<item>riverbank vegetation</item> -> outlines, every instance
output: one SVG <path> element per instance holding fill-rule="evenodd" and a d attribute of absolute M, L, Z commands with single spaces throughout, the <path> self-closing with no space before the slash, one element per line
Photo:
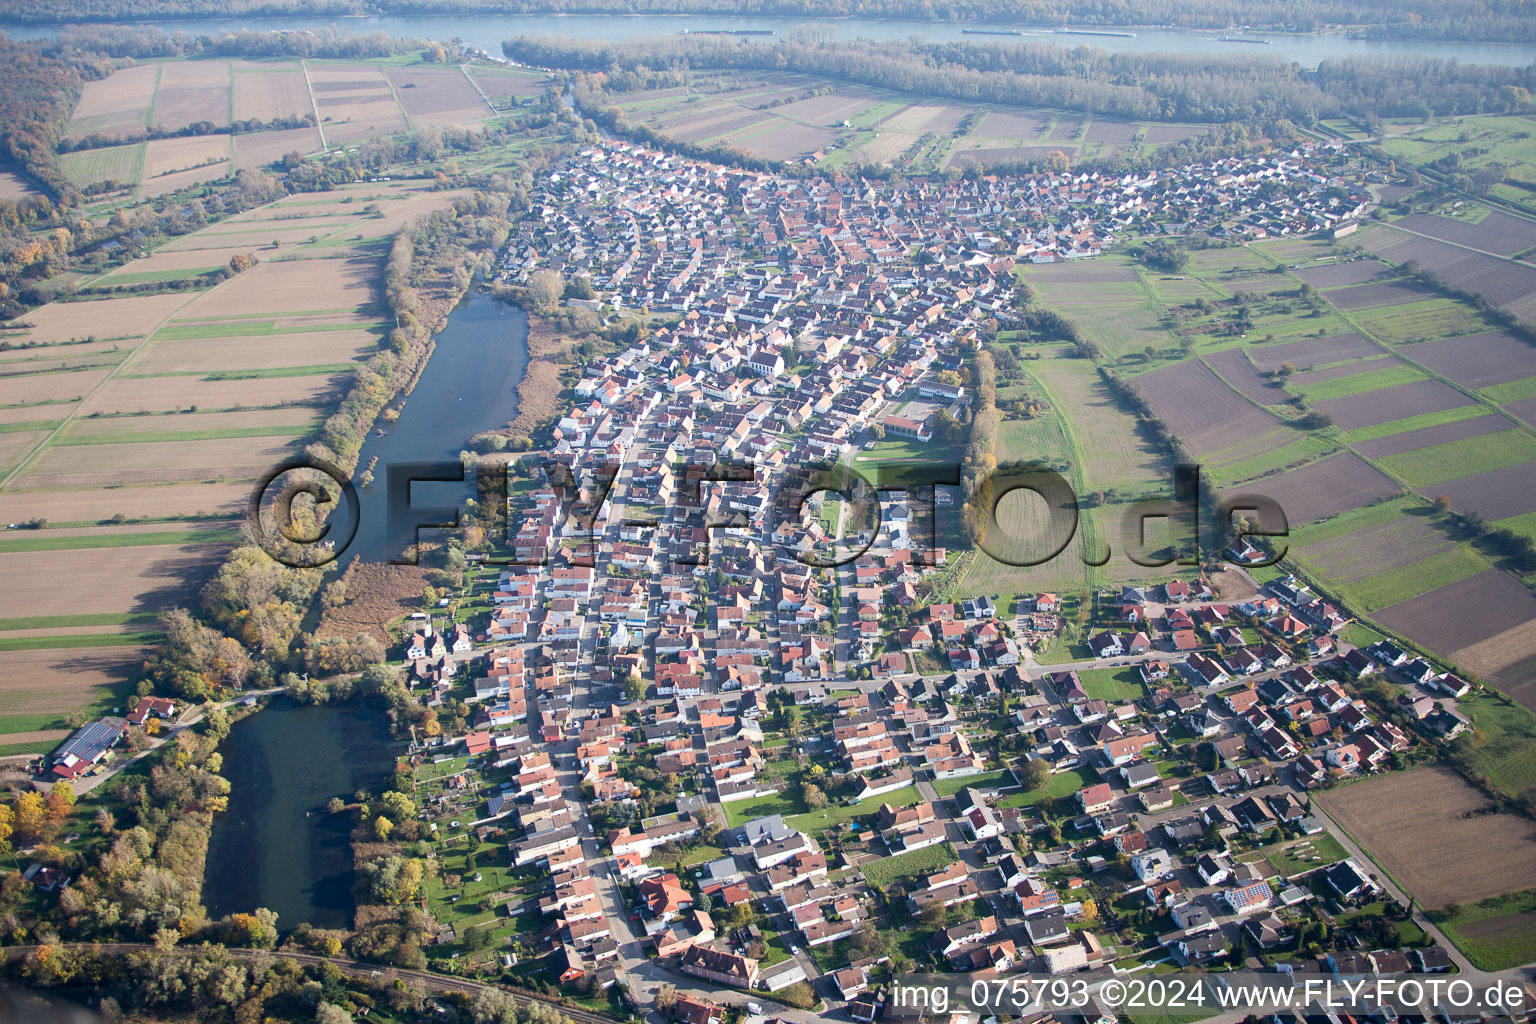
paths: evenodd
<path fill-rule="evenodd" d="M 1283 118 L 1305 125 L 1339 115 L 1370 118 L 1473 113 L 1515 105 L 1525 110 L 1536 87 L 1536 69 L 1464 64 L 1435 58 L 1351 59 L 1322 62 L 1314 72 L 1276 58 L 1112 52 L 1084 46 L 1070 49 L 1048 44 L 988 44 L 858 40 L 830 42 L 793 37 L 766 43 L 702 33 L 618 42 L 545 36 L 511 38 L 502 45 L 507 57 L 536 66 L 607 73 L 614 89 L 632 89 L 654 75 L 675 76 L 690 69 L 789 71 L 910 94 L 1090 113 L 1137 120 L 1198 122 L 1227 125 L 1240 121 L 1270 122 Z"/>
<path fill-rule="evenodd" d="M 310 16 L 476 14 L 671 14 L 833 18 L 858 17 L 1039 26 L 1079 25 L 1137 27 L 1145 26 L 1224 30 L 1236 25 L 1266 31 L 1317 32 L 1345 25 L 1370 38 L 1510 40 L 1530 40 L 1531 28 L 1516 0 L 1470 5 L 1417 0 L 1401 3 L 1390 0 L 1296 0 L 1279 6 L 1259 0 L 1143 0 L 1131 6 L 1056 0 L 955 0 L 940 7 L 916 0 L 556 0 L 248 0 L 77 0 L 70 13 L 75 20 L 90 21 L 297 14 Z M 57 12 L 18 0 L 2 0 L 0 18 L 28 22 L 56 20 Z"/>

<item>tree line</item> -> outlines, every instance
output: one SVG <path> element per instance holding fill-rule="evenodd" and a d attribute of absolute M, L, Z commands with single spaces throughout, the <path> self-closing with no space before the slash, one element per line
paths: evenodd
<path fill-rule="evenodd" d="M 922 21 L 1029 25 L 1167 26 L 1198 29 L 1225 29 L 1235 24 L 1268 31 L 1316 32 L 1340 25 L 1353 26 L 1370 38 L 1531 40 L 1534 32 L 1521 0 L 1448 4 L 1427 0 L 1290 0 L 1282 5 L 1263 0 L 1148 0 L 1105 2 L 1098 0 L 895 0 L 311 0 L 73 0 L 69 16 L 79 22 L 181 17 L 381 14 L 717 14 L 743 16 L 904 18 Z M 23 0 L 0 0 L 0 18 L 19 22 L 51 21 L 60 17 L 55 9 Z"/>
<path fill-rule="evenodd" d="M 1366 118 L 1474 113 L 1529 106 L 1529 93 L 1536 88 L 1536 68 L 1494 67 L 1433 58 L 1356 58 L 1323 62 L 1315 72 L 1272 57 L 1113 53 L 1085 46 L 1069 48 L 1046 44 L 990 44 L 852 40 L 829 43 L 792 38 L 767 42 L 743 42 L 737 38 L 693 34 L 615 42 L 546 36 L 509 38 L 502 46 L 508 58 L 537 66 L 588 71 L 676 70 L 680 68 L 800 72 L 848 82 L 965 101 L 1044 107 L 1139 120 L 1228 124 L 1235 121 L 1287 119 L 1306 124 L 1338 115 Z"/>

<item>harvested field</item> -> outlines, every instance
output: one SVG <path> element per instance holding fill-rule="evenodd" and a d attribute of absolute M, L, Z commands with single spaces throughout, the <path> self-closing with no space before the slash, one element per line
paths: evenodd
<path fill-rule="evenodd" d="M 1509 420 L 1497 415 L 1489 414 L 1355 443 L 1354 447 L 1361 454 L 1372 459 L 1395 455 L 1441 444 L 1507 430 L 1510 426 Z"/>
<path fill-rule="evenodd" d="M 9 651 L 0 651 L 0 689 L 7 712 L 15 715 L 66 714 L 71 710 L 89 706 L 106 697 L 112 688 L 122 685 L 140 669 L 150 649 L 130 646 L 115 646 L 100 648 L 67 648 Z"/>
<path fill-rule="evenodd" d="M 195 482 L 213 479 L 253 479 L 293 453 L 289 444 L 276 437 L 238 437 L 204 440 L 111 443 L 47 447 L 14 481 L 15 486 L 36 488 L 104 486 L 169 482 Z"/>
<path fill-rule="evenodd" d="M 231 105 L 231 79 L 229 62 L 221 59 L 167 63 L 163 67 L 155 106 L 154 123 L 156 127 L 175 130 L 200 122 L 206 122 L 220 126 L 229 124 Z"/>
<path fill-rule="evenodd" d="M 549 77 L 539 74 L 496 71 L 474 68 L 469 72 L 481 90 L 496 104 L 505 105 L 512 100 L 541 95 L 548 85 Z"/>
<path fill-rule="evenodd" d="M 1536 222 L 1497 211 L 1490 211 L 1482 220 L 1474 224 L 1432 214 L 1417 213 L 1406 216 L 1394 222 L 1395 226 L 1435 237 L 1447 241 L 1509 257 L 1536 245 Z"/>
<path fill-rule="evenodd" d="M 1329 288 L 1361 284 L 1380 276 L 1390 268 L 1376 259 L 1359 259 L 1346 262 L 1302 268 L 1292 272 L 1300 279 L 1316 288 Z"/>
<path fill-rule="evenodd" d="M 1536 348 L 1505 332 L 1491 331 L 1469 336 L 1432 341 L 1405 347 L 1402 354 L 1434 372 L 1468 388 L 1477 389 L 1536 375 Z"/>
<path fill-rule="evenodd" d="M 1350 452 L 1343 452 L 1277 475 L 1248 482 L 1233 491 L 1266 495 L 1279 503 L 1292 527 L 1368 504 L 1395 495 L 1399 489 L 1396 483 Z"/>
<path fill-rule="evenodd" d="M 987 138 L 1032 139 L 1040 135 L 1046 125 L 1046 120 L 1041 116 L 1005 110 L 994 110 L 984 117 L 973 132 L 974 136 Z"/>
<path fill-rule="evenodd" d="M 303 71 L 295 67 L 291 70 L 241 71 L 233 76 L 234 119 L 270 121 L 279 118 L 300 117 L 314 113 Z"/>
<path fill-rule="evenodd" d="M 1493 470 L 1439 483 L 1419 490 L 1428 498 L 1444 493 L 1450 497 L 1454 509 L 1462 513 L 1476 511 L 1491 521 L 1522 515 L 1536 510 L 1536 467 L 1526 463 Z"/>
<path fill-rule="evenodd" d="M 211 544 L 185 544 L 90 548 L 0 553 L 0 578 L 29 581 L 26 587 L 0 589 L 0 618 L 118 612 L 155 612 L 187 603 L 215 565 Z"/>
<path fill-rule="evenodd" d="M 1496 682 L 1502 690 L 1528 709 L 1536 711 L 1536 618 L 1453 652 L 1454 661 L 1466 671 L 1479 674 Z"/>
<path fill-rule="evenodd" d="M 354 561 L 341 576 L 346 588 L 347 600 L 342 606 L 325 610 L 316 632 L 317 637 L 339 637 L 348 639 L 366 632 L 387 645 L 392 641 L 385 629 L 386 624 L 419 610 L 422 590 L 427 584 L 428 569 L 423 566 L 366 563 Z"/>
<path fill-rule="evenodd" d="M 1429 287 L 1416 281 L 1396 280 L 1363 284 L 1350 287 L 1333 289 L 1324 293 L 1324 297 L 1332 304 L 1342 310 L 1368 309 L 1416 302 L 1435 294 Z"/>
<path fill-rule="evenodd" d="M 105 379 L 110 371 L 106 368 L 57 373 L 31 374 L 22 376 L 0 377 L 0 404 L 5 406 L 45 402 L 72 402 L 85 396 Z"/>
<path fill-rule="evenodd" d="M 135 373 L 148 374 L 200 371 L 234 371 L 328 365 L 364 359 L 378 349 L 378 335 L 365 330 L 283 334 L 210 340 L 192 339 L 156 342 L 133 367 Z"/>
<path fill-rule="evenodd" d="M 407 123 L 382 72 L 376 69 L 319 66 L 311 68 L 309 74 L 327 140 L 332 143 L 346 142 L 407 130 Z"/>
<path fill-rule="evenodd" d="M 82 414 L 101 413 L 174 412 L 191 408 L 212 409 L 249 408 L 283 404 L 298 405 L 321 404 L 335 399 L 351 378 L 350 374 L 323 374 L 303 377 L 280 377 L 209 381 L 195 376 L 113 380 L 82 406 Z"/>
<path fill-rule="evenodd" d="M 1116 145 L 1129 145 L 1134 141 L 1137 132 L 1141 126 L 1134 123 L 1099 120 L 1091 121 L 1084 138 L 1086 143 L 1100 143 Z"/>
<path fill-rule="evenodd" d="M 53 489 L 30 491 L 9 487 L 0 493 L 0 517 L 8 522 L 40 517 L 52 522 L 103 521 L 120 514 L 130 519 L 188 515 L 215 515 L 242 510 L 249 500 L 251 487 L 248 482 L 222 482 L 218 483 L 114 488 Z"/>
<path fill-rule="evenodd" d="M 0 201 L 16 203 L 40 194 L 28 179 L 21 175 L 10 171 L 0 171 Z"/>
<path fill-rule="evenodd" d="M 95 444 L 98 440 L 175 439 L 197 434 L 204 436 L 237 436 L 240 432 L 261 431 L 275 435 L 313 428 L 318 414 L 310 408 L 256 410 L 243 412 L 193 413 L 77 419 L 61 432 L 58 444 Z"/>
<path fill-rule="evenodd" d="M 1148 125 L 1144 139 L 1145 144 L 1153 145 L 1181 141 L 1208 132 L 1209 128 L 1193 125 Z"/>
<path fill-rule="evenodd" d="M 728 109 L 714 116 L 699 120 L 687 120 L 688 127 L 668 129 L 668 136 L 682 142 L 700 142 L 756 126 L 770 124 L 773 120 L 757 112 L 741 112 Z"/>
<path fill-rule="evenodd" d="M 192 296 L 181 294 L 129 296 L 51 304 L 30 311 L 16 322 L 33 325 L 16 334 L 7 328 L 5 338 L 15 341 L 31 340 L 46 342 L 92 337 L 106 339 L 137 338 L 148 334 L 172 313 L 192 300 Z"/>
<path fill-rule="evenodd" d="M 1292 375 L 1286 383 L 1305 392 L 1307 385 L 1357 374 L 1374 372 L 1402 364 L 1402 360 L 1392 356 L 1382 355 L 1367 358 L 1355 362 L 1331 366 L 1324 369 L 1300 372 Z"/>
<path fill-rule="evenodd" d="M 1488 809 L 1489 799 L 1450 769 L 1436 767 L 1388 774 L 1318 794 L 1326 810 L 1424 907 L 1434 909 L 1476 901 L 1519 888 L 1518 881 L 1536 877 L 1536 825 L 1513 814 L 1470 814 Z M 1445 871 L 1447 863 L 1455 863 L 1456 871 Z"/>
<path fill-rule="evenodd" d="M 1469 404 L 1470 400 L 1464 394 L 1437 380 L 1423 380 L 1392 386 L 1345 397 L 1316 403 L 1315 407 L 1329 415 L 1337 425 L 1346 430 L 1359 428 L 1398 419 L 1456 408 Z"/>
<path fill-rule="evenodd" d="M 1264 413 L 1230 388 L 1206 365 L 1196 360 L 1188 360 L 1140 375 L 1129 382 L 1156 416 L 1165 422 L 1170 432 L 1182 439 L 1196 454 L 1204 454 L 1232 445 L 1233 440 L 1268 435 L 1278 424 L 1276 418 Z"/>
<path fill-rule="evenodd" d="M 106 78 L 84 83 L 80 100 L 67 127 L 67 134 L 73 138 L 98 133 L 110 135 L 135 132 L 145 127 L 162 66 L 154 64 L 141 64 L 115 71 Z"/>
<path fill-rule="evenodd" d="M 1242 349 L 1229 349 L 1206 357 L 1207 364 L 1232 387 L 1250 399 L 1265 405 L 1282 404 L 1290 399 L 1280 380 L 1271 378 L 1258 371 Z"/>
<path fill-rule="evenodd" d="M 387 70 L 387 74 L 407 115 L 418 122 L 433 125 L 461 124 L 485 119 L 494 113 L 469 80 L 457 66 L 443 68 L 408 68 Z"/>
<path fill-rule="evenodd" d="M 1134 269 L 1127 264 L 1098 260 L 1068 261 L 1050 264 L 1028 265 L 1024 277 L 1030 284 L 1117 283 L 1137 283 L 1139 279 Z M 1091 293 L 1084 293 L 1086 297 L 1091 297 Z"/>
<path fill-rule="evenodd" d="M 950 156 L 947 167 L 960 168 L 968 166 L 986 167 L 1002 164 L 1039 164 L 1049 160 L 1050 154 L 1063 147 L 1035 146 L 992 148 L 957 150 Z M 1068 156 L 1075 154 L 1075 148 L 1067 147 Z"/>
<path fill-rule="evenodd" d="M 11 431 L 0 433 L 0 472 L 8 471 L 28 454 L 36 444 L 45 438 L 50 432 L 46 429 L 25 431 Z"/>
<path fill-rule="evenodd" d="M 1064 116 L 1057 121 L 1049 136 L 1050 141 L 1071 141 L 1077 138 L 1082 129 L 1084 119 L 1074 116 Z"/>
<path fill-rule="evenodd" d="M 1298 341 L 1265 345 L 1249 349 L 1250 356 L 1258 369 L 1268 371 L 1289 363 L 1301 369 L 1323 364 L 1341 362 L 1382 353 L 1382 349 L 1363 335 L 1348 333 L 1309 338 Z"/>
<path fill-rule="evenodd" d="M 1437 652 L 1448 655 L 1536 619 L 1536 597 L 1529 588 L 1504 572 L 1490 570 L 1380 610 L 1375 616 L 1382 623 Z"/>
<path fill-rule="evenodd" d="M 380 258 L 372 255 L 339 258 L 282 260 L 263 262 L 217 288 L 205 293 L 187 308 L 179 320 L 215 314 L 222 317 L 257 316 L 285 310 L 308 310 L 354 308 L 361 309 L 374 304 L 378 293 Z"/>
<path fill-rule="evenodd" d="M 849 87 L 840 87 L 832 93 L 790 103 L 775 109 L 774 113 L 790 120 L 823 127 L 832 127 L 844 120 L 851 119 L 881 102 L 885 98 L 879 91 L 859 86 Z"/>
<path fill-rule="evenodd" d="M 318 129 L 309 127 L 234 136 L 235 160 L 237 168 L 256 168 L 265 166 L 279 160 L 288 153 L 295 151 L 305 156 L 322 149 Z"/>
<path fill-rule="evenodd" d="M 738 150 L 752 156 L 776 160 L 799 159 L 823 150 L 838 138 L 838 132 L 829 129 L 808 127 L 795 124 L 788 124 L 745 137 L 727 137 L 721 140 Z"/>
<path fill-rule="evenodd" d="M 231 176 L 234 172 L 230 135 L 211 136 L 149 141 L 146 146 L 145 171 L 140 184 L 141 197 L 153 197 L 195 184 Z"/>

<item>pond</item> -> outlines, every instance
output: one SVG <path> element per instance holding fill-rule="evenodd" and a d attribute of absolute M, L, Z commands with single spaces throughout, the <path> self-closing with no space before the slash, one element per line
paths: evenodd
<path fill-rule="evenodd" d="M 279 697 L 268 707 L 235 723 L 221 749 L 224 775 L 232 784 L 228 810 L 214 819 L 204 879 L 204 901 L 212 918 L 265 907 L 278 913 L 278 928 L 285 932 L 303 921 L 324 928 L 350 928 L 355 907 L 352 892 L 351 813 L 329 814 L 324 805 L 336 795 L 350 802 L 355 791 L 381 792 L 392 775 L 395 757 L 404 747 L 390 739 L 388 718 L 380 706 L 355 702 L 310 707 Z"/>
<path fill-rule="evenodd" d="M 394 424 L 379 423 L 360 451 L 356 474 L 360 479 L 371 464 L 375 482 L 359 485 L 360 519 L 356 535 L 340 556 L 345 564 L 356 554 L 368 561 L 391 561 L 416 539 L 408 515 L 391 525 L 385 509 L 387 466 L 456 460 L 474 434 L 504 426 L 516 417 L 519 405 L 517 390 L 528 365 L 527 320 L 522 309 L 474 289 L 451 314 L 418 381 Z M 418 484 L 411 495 L 414 506 L 458 506 L 470 492 L 468 483 L 456 484 Z"/>

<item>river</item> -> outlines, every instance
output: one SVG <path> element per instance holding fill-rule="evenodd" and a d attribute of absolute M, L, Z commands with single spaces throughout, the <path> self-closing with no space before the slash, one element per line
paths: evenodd
<path fill-rule="evenodd" d="M 1031 42 L 1070 46 L 1088 45 L 1111 51 L 1138 51 L 1195 54 L 1260 55 L 1284 59 L 1311 68 L 1323 60 L 1371 56 L 1434 56 L 1488 64 L 1522 66 L 1536 61 L 1536 43 L 1422 40 L 1376 40 L 1353 38 L 1344 34 L 1291 34 L 1256 32 L 1252 36 L 1270 41 L 1268 46 L 1236 44 L 1221 41 L 1230 32 L 1177 29 L 1138 29 L 1133 36 L 1056 33 L 1060 25 L 1038 26 L 1006 24 L 984 26 L 1019 31 L 1022 35 L 1003 37 L 964 33 L 970 23 L 872 18 L 815 18 L 713 15 L 421 15 L 332 18 L 295 16 L 147 20 L 133 24 L 198 34 L 219 34 L 237 30 L 338 29 L 350 33 L 381 31 L 393 36 L 459 40 L 500 56 L 502 40 L 519 35 L 563 35 L 589 39 L 622 40 L 642 36 L 694 31 L 758 31 L 782 36 L 803 26 L 843 39 L 997 42 Z M 61 23 L 0 24 L 13 40 L 55 36 L 63 27 Z"/>
<path fill-rule="evenodd" d="M 278 913 L 278 928 L 285 931 L 304 921 L 323 928 L 351 928 L 354 911 L 350 813 L 328 814 L 324 805 L 336 795 L 350 802 L 358 789 L 377 795 L 388 783 L 400 745 L 390 740 L 388 718 L 380 707 L 356 702 L 318 706 L 300 705 L 280 696 L 268 707 L 235 723 L 221 748 L 224 776 L 232 783 L 228 809 L 214 820 L 204 880 L 204 901 L 213 917 L 265 907 Z"/>
<path fill-rule="evenodd" d="M 470 437 L 485 430 L 503 427 L 518 413 L 517 388 L 528 364 L 527 319 L 521 309 L 474 289 L 451 314 L 443 331 L 436 336 L 434 351 L 395 424 L 379 423 L 361 449 L 357 473 L 359 479 L 376 457 L 373 484 L 359 486 L 360 520 L 356 536 L 341 554 L 344 563 L 356 554 L 370 561 L 389 561 L 416 538 L 414 529 L 405 518 L 389 524 L 385 506 L 387 466 L 456 460 Z M 469 493 L 469 483 L 457 485 L 423 484 L 413 488 L 413 504 L 439 506 L 460 504 Z"/>

